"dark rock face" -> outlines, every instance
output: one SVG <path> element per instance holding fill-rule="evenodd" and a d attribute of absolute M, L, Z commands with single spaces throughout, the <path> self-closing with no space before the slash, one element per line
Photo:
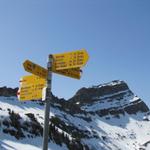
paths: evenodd
<path fill-rule="evenodd" d="M 96 111 L 96 115 L 97 114 L 101 117 L 109 115 L 109 114 L 117 117 L 119 115 L 124 115 L 125 113 L 125 111 L 121 108 L 110 108 L 106 109 L 103 109 Z"/>
<path fill-rule="evenodd" d="M 149 109 L 146 104 L 142 101 L 141 100 L 139 101 L 137 103 L 137 101 L 133 103 L 131 103 L 127 106 L 123 107 L 111 107 L 107 109 L 101 109 L 95 112 L 97 114 L 101 117 L 107 116 L 108 115 L 112 115 L 119 118 L 119 115 L 125 115 L 125 112 L 129 114 L 136 114 L 138 112 L 148 112 L 149 110 Z"/>
<path fill-rule="evenodd" d="M 116 81 L 111 82 L 115 84 L 112 87 L 111 83 L 109 86 L 109 84 L 96 86 L 91 88 L 83 88 L 78 91 L 75 96 L 70 99 L 70 102 L 75 103 L 78 101 L 79 101 L 82 103 L 80 104 L 85 103 L 89 103 L 93 101 L 91 100 L 95 97 L 99 97 L 107 95 L 114 94 L 120 91 L 130 90 L 129 89 L 127 85 L 124 81 L 120 81 L 114 80 Z"/>
<path fill-rule="evenodd" d="M 13 88 L 15 89 L 11 88 L 7 88 L 5 85 L 4 87 L 0 87 L 0 96 L 4 96 L 8 97 L 11 96 L 16 96 L 17 94 L 18 88 Z"/>
<path fill-rule="evenodd" d="M 129 88 L 127 84 L 123 81 L 120 81 L 116 80 L 109 83 L 89 88 L 83 88 L 78 91 L 75 95 L 75 96 L 70 99 L 69 102 L 79 107 L 80 109 L 83 106 L 91 107 L 96 101 L 98 105 L 99 104 L 101 103 L 100 107 L 101 106 L 104 106 L 102 105 L 106 103 L 111 107 L 105 108 L 100 108 L 97 110 L 96 111 L 92 109 L 91 111 L 87 111 L 91 114 L 97 114 L 101 117 L 109 115 L 112 115 L 116 117 L 119 117 L 119 115 L 125 115 L 125 113 L 131 114 L 135 114 L 138 112 L 147 112 L 150 110 L 149 109 L 145 103 L 140 99 L 138 98 L 130 102 L 129 97 L 131 97 L 131 100 L 135 97 L 135 96 Z M 75 104 L 78 103 L 78 105 Z M 116 106 L 115 104 L 116 102 Z"/>
<path fill-rule="evenodd" d="M 130 103 L 132 104 L 128 106 L 123 109 L 129 114 L 135 114 L 140 111 L 143 112 L 148 112 L 149 110 L 149 109 L 146 104 L 142 101 L 140 99 L 140 101 L 132 103 Z"/>

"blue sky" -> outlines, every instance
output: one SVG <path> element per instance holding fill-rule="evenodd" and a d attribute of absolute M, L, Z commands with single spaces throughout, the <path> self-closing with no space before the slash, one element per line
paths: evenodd
<path fill-rule="evenodd" d="M 90 56 L 90 59 L 87 65 L 83 70 L 83 76 L 80 81 L 53 74 L 53 93 L 59 97 L 71 98 L 80 87 L 87 87 L 107 82 L 118 79 L 126 81 L 131 89 L 139 96 L 150 106 L 150 73 L 149 69 L 150 65 L 150 0 L 89 0 L 36 0 L 0 0 L 0 66 L 1 70 L 0 75 L 0 86 L 5 86 L 14 87 L 19 86 L 19 77 L 29 74 L 22 68 L 22 63 L 27 59 L 46 67 L 46 63 L 48 54 L 54 54 L 83 48 L 87 49 Z"/>

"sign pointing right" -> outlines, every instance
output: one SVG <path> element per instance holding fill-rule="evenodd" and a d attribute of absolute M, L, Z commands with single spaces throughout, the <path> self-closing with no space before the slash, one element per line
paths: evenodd
<path fill-rule="evenodd" d="M 82 70 L 79 68 L 74 68 L 70 69 L 58 70 L 54 70 L 54 69 L 51 71 L 57 74 L 62 75 L 76 79 L 80 79 L 82 74 Z"/>
<path fill-rule="evenodd" d="M 83 67 L 87 62 L 89 58 L 87 51 L 84 49 L 80 49 L 82 50 L 78 50 L 70 52 L 59 54 L 54 54 L 53 56 L 54 62 L 53 66 L 55 71 L 56 70 L 62 70 L 66 69 L 79 68 Z"/>

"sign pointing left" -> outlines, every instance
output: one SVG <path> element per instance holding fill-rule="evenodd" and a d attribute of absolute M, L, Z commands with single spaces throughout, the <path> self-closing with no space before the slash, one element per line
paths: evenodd
<path fill-rule="evenodd" d="M 26 60 L 23 64 L 24 68 L 26 71 L 38 76 L 45 79 L 47 78 L 47 70 L 39 65 L 32 62 L 28 60 Z"/>
<path fill-rule="evenodd" d="M 37 98 L 37 100 L 42 98 L 42 90 L 46 85 L 46 80 L 37 76 L 33 75 L 28 75 L 30 76 L 23 76 L 20 81 L 20 87 L 17 94 L 19 100 L 34 100 L 32 99 L 36 100 Z"/>
<path fill-rule="evenodd" d="M 47 79 L 47 73 L 48 73 L 47 69 L 44 69 L 46 68 L 40 66 L 40 65 L 34 63 L 29 60 L 26 60 L 23 64 L 24 68 L 26 71 L 31 73 L 37 76 L 42 78 Z M 80 79 L 81 77 L 81 69 L 79 68 L 75 68 L 60 70 L 55 70 L 54 66 L 52 69 L 52 73 L 53 72 L 57 74 L 63 75 L 69 77 L 77 79 Z"/>

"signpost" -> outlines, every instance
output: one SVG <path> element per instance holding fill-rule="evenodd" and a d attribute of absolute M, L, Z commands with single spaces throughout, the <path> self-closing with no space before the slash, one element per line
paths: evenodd
<path fill-rule="evenodd" d="M 53 56 L 54 60 L 53 64 L 54 62 L 53 68 L 54 66 L 55 70 L 61 70 L 66 69 L 79 68 L 83 67 L 87 62 L 89 58 L 87 51 L 84 49 L 80 50 L 76 50 L 78 51 L 69 52 L 60 54 L 54 54 Z"/>
<path fill-rule="evenodd" d="M 48 150 L 48 145 L 49 129 L 49 120 L 50 106 L 50 102 L 52 98 L 51 89 L 52 73 L 52 68 L 53 56 L 51 55 L 49 55 L 47 66 L 48 73 L 47 80 L 46 94 L 45 103 L 45 112 L 44 123 L 43 138 L 43 150 Z"/>
<path fill-rule="evenodd" d="M 23 85 L 35 83 L 40 83 L 38 84 L 43 83 L 47 84 L 46 83 L 46 80 L 38 76 L 34 75 L 29 75 L 21 77 L 20 81 L 19 81 L 21 85 Z"/>
<path fill-rule="evenodd" d="M 81 49 L 81 50 L 74 51 L 60 54 L 49 55 L 47 66 L 47 70 L 39 65 L 27 60 L 23 63 L 24 69 L 28 72 L 32 73 L 34 75 L 29 76 L 25 76 L 21 79 L 20 84 L 21 86 L 19 90 L 18 96 L 20 100 L 24 100 L 41 99 L 42 97 L 42 90 L 45 86 L 46 85 L 45 107 L 44 127 L 43 136 L 43 150 L 48 150 L 49 120 L 50 106 L 50 102 L 52 98 L 51 90 L 52 72 L 69 77 L 77 79 L 80 79 L 81 77 L 82 72 L 81 68 L 86 64 L 89 58 L 88 54 L 85 49 Z"/>
<path fill-rule="evenodd" d="M 45 79 L 47 78 L 47 70 L 44 68 L 28 60 L 26 60 L 23 64 L 24 68 L 26 71 L 38 76 Z"/>
<path fill-rule="evenodd" d="M 21 87 L 18 93 L 18 99 L 22 101 L 29 100 L 37 100 L 42 98 L 42 90 L 45 85 L 40 84 L 42 85 L 34 84 L 29 84 L 31 85 L 23 86 Z"/>
<path fill-rule="evenodd" d="M 46 71 L 48 70 L 28 60 L 26 60 L 23 64 L 24 68 L 26 71 L 36 75 L 45 79 L 47 78 L 48 71 Z M 57 74 L 63 75 L 69 77 L 77 79 L 80 79 L 81 78 L 81 74 L 82 72 L 80 68 L 79 67 L 75 68 L 68 69 L 56 70 L 54 66 L 52 68 L 52 72 L 56 73 Z"/>
<path fill-rule="evenodd" d="M 41 99 L 42 97 L 42 90 L 45 86 L 46 84 L 46 80 L 37 76 L 33 75 L 29 75 L 31 76 L 25 76 L 21 78 L 20 83 L 20 89 L 19 87 L 18 95 L 17 95 L 19 100 L 32 100 Z"/>
<path fill-rule="evenodd" d="M 53 68 L 52 72 L 54 72 L 54 73 L 62 75 L 76 79 L 80 79 L 81 77 L 82 70 L 79 68 L 73 68 L 71 69 L 58 70 L 54 70 Z"/>

